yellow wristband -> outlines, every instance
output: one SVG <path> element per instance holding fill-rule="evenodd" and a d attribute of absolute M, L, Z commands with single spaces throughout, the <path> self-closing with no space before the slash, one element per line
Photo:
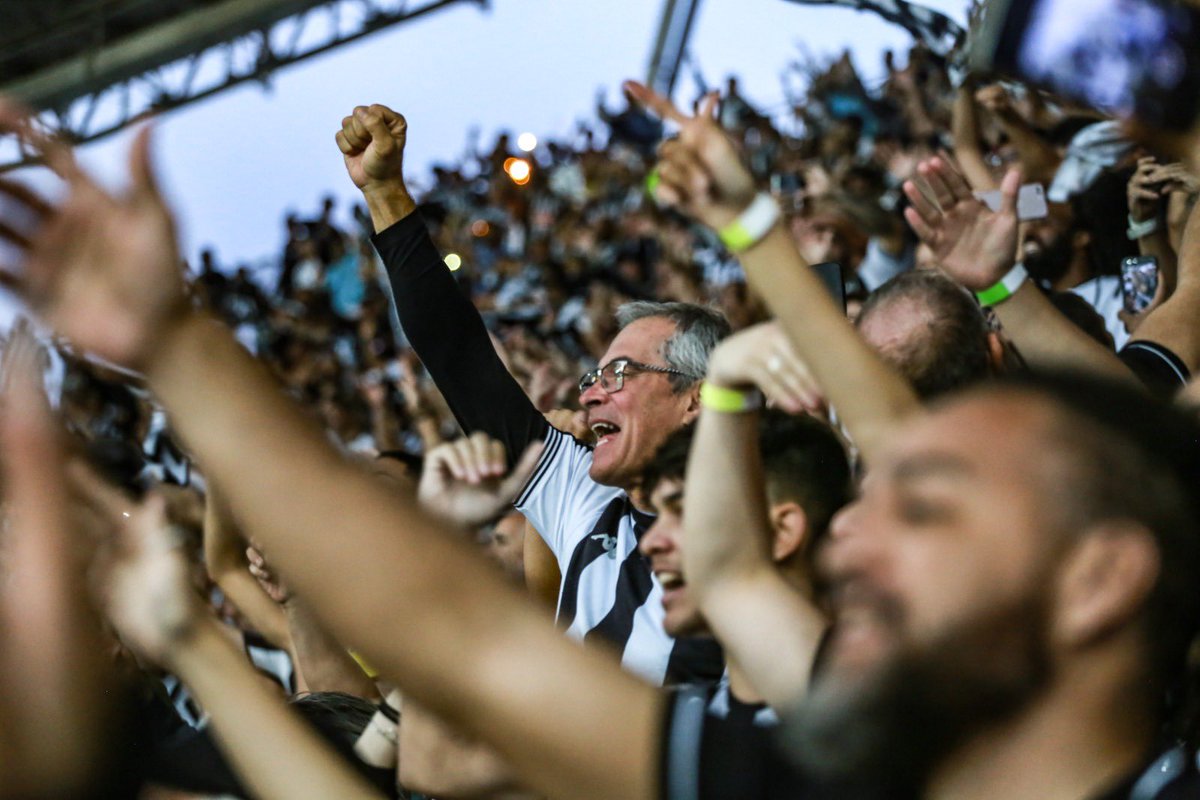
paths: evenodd
<path fill-rule="evenodd" d="M 763 405 L 761 393 L 756 390 L 745 391 L 719 386 L 707 382 L 701 385 L 700 398 L 703 407 L 721 413 L 740 413 L 759 409 Z"/>

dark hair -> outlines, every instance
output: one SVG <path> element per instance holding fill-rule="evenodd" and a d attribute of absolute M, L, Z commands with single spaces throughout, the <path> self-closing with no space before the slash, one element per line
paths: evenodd
<path fill-rule="evenodd" d="M 810 532 L 804 551 L 812 552 L 815 543 L 823 537 L 834 514 L 851 499 L 852 476 L 848 458 L 842 442 L 828 425 L 810 416 L 792 416 L 772 408 L 762 412 L 759 424 L 759 444 L 768 494 L 772 501 L 793 500 L 804 509 Z M 694 433 L 694 425 L 688 425 L 674 432 L 664 441 L 643 473 L 643 489 L 650 493 L 662 480 L 683 480 Z"/>
<path fill-rule="evenodd" d="M 861 329 L 876 310 L 893 303 L 907 302 L 917 305 L 923 312 L 926 324 L 916 327 L 904 342 L 882 353 L 910 382 L 920 397 L 930 398 L 984 379 L 992 373 L 989 346 L 989 326 L 975 299 L 955 281 L 938 271 L 916 270 L 900 274 L 879 287 L 866 298 L 855 325 Z"/>
<path fill-rule="evenodd" d="M 1062 412 L 1065 422 L 1054 429 L 1058 452 L 1070 455 L 1073 485 L 1061 495 L 1071 529 L 1080 530 L 1107 520 L 1129 521 L 1145 527 L 1153 536 L 1159 551 L 1159 575 L 1144 607 L 1145 635 L 1150 690 L 1163 700 L 1162 713 L 1177 726 L 1190 726 L 1195 720 L 1178 718 L 1184 699 L 1189 650 L 1200 629 L 1200 495 L 1200 425 L 1184 412 L 1135 387 L 1082 372 L 1043 372 L 1013 375 L 1000 384 L 1017 391 L 1032 392 L 1051 401 Z"/>
<path fill-rule="evenodd" d="M 811 553 L 824 537 L 834 515 L 853 498 L 853 476 L 846 450 L 842 442 L 830 426 L 808 415 L 794 416 L 775 410 L 768 410 L 760 417 L 759 438 L 769 499 L 774 503 L 786 500 L 796 501 L 804 509 L 809 531 L 805 544 L 805 552 Z"/>

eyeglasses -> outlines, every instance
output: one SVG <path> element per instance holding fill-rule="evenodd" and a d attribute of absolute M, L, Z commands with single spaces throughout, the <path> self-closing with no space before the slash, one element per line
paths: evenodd
<path fill-rule="evenodd" d="M 645 364 L 625 358 L 618 358 L 605 365 L 587 372 L 580 378 L 578 386 L 581 394 L 585 392 L 598 381 L 603 389 L 610 394 L 618 392 L 623 388 L 625 377 L 642 372 L 654 372 L 689 377 L 685 372 L 672 368 Z"/>

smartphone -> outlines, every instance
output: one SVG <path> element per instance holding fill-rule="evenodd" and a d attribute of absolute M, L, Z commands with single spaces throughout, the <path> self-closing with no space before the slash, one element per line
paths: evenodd
<path fill-rule="evenodd" d="M 1018 197 L 1018 221 L 1026 221 L 1043 219 L 1048 216 L 1048 207 L 1044 187 L 1039 183 L 1021 185 Z M 977 192 L 974 196 L 994 211 L 998 211 L 1001 204 L 1001 194 L 999 190 L 994 190 L 983 192 Z"/>
<path fill-rule="evenodd" d="M 1157 292 L 1159 279 L 1157 259 L 1153 256 L 1137 256 L 1123 259 L 1121 266 L 1121 284 L 1124 309 L 1131 314 L 1140 313 L 1150 306 Z"/>
<path fill-rule="evenodd" d="M 812 265 L 812 269 L 816 272 L 827 289 L 844 312 L 846 308 L 846 292 L 840 265 L 834 262 L 825 262 Z"/>
<path fill-rule="evenodd" d="M 1187 130 L 1200 112 L 1200 10 L 1175 0 L 991 0 L 970 55 L 975 70 L 1006 74 L 1116 116 L 1134 118 L 1151 127 Z"/>

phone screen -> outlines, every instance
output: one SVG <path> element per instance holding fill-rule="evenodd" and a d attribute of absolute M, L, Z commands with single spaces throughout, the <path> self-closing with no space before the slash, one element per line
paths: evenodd
<path fill-rule="evenodd" d="M 1121 276 L 1122 295 L 1125 310 L 1132 314 L 1140 313 L 1150 306 L 1158 290 L 1158 269 L 1156 257 L 1150 256 L 1139 256 L 1124 259 L 1122 263 Z"/>
<path fill-rule="evenodd" d="M 1163 0 L 1010 0 L 992 59 L 992 67 L 1117 116 L 1134 117 L 1150 125 L 1180 129 L 1189 127 L 1200 109 L 1200 11 Z"/>

